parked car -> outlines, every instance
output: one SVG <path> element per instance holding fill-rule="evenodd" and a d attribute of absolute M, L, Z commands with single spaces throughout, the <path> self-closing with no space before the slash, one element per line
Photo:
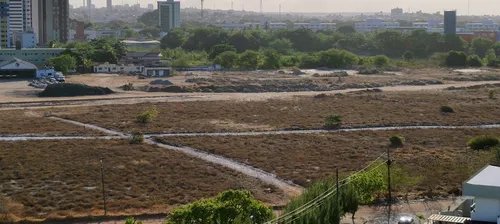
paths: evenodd
<path fill-rule="evenodd" d="M 63 74 L 58 72 L 54 77 L 54 79 L 58 82 L 65 82 L 65 78 Z"/>
<path fill-rule="evenodd" d="M 412 216 L 401 216 L 399 219 L 398 224 L 414 224 L 415 222 Z"/>

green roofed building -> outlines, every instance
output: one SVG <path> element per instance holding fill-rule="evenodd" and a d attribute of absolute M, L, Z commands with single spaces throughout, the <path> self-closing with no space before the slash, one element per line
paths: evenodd
<path fill-rule="evenodd" d="M 48 58 L 59 56 L 63 52 L 67 49 L 63 48 L 36 48 L 24 49 L 18 50 L 14 48 L 5 48 L 0 50 L 0 63 L 1 63 L 7 60 L 11 60 L 13 56 L 14 57 L 33 64 L 40 66 L 42 66 L 46 64 Z"/>

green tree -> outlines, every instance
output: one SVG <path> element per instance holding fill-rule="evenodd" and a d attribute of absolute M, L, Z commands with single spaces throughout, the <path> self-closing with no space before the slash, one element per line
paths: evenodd
<path fill-rule="evenodd" d="M 342 188 L 341 200 L 344 214 L 345 213 L 350 213 L 352 214 L 352 218 L 354 221 L 355 217 L 355 214 L 357 211 L 359 207 L 359 199 L 357 191 L 351 184 L 347 184 L 346 186 Z"/>
<path fill-rule="evenodd" d="M 320 65 L 330 68 L 344 68 L 348 66 L 354 65 L 358 63 L 359 58 L 355 55 L 347 51 L 343 50 L 329 49 L 331 50 L 323 51 L 318 53 Z"/>
<path fill-rule="evenodd" d="M 387 56 L 383 55 L 379 55 L 372 57 L 372 60 L 375 66 L 380 67 L 385 67 L 389 65 L 390 60 Z"/>
<path fill-rule="evenodd" d="M 161 48 L 164 49 L 169 48 L 174 49 L 182 46 L 186 41 L 186 36 L 185 32 L 181 29 L 176 28 L 168 32 L 168 34 L 161 39 Z"/>
<path fill-rule="evenodd" d="M 492 47 L 497 57 L 500 57 L 500 42 L 498 42 L 494 44 L 493 45 Z"/>
<path fill-rule="evenodd" d="M 238 55 L 236 52 L 232 51 L 228 51 L 220 54 L 215 58 L 214 63 L 214 64 L 218 64 L 227 69 L 235 67 L 238 61 Z"/>
<path fill-rule="evenodd" d="M 402 58 L 404 61 L 409 62 L 413 60 L 414 60 L 415 56 L 415 54 L 411 51 L 407 51 L 403 54 Z"/>
<path fill-rule="evenodd" d="M 258 52 L 250 50 L 247 50 L 239 56 L 238 63 L 239 67 L 245 69 L 256 69 L 259 67 L 260 63 L 260 55 Z"/>
<path fill-rule="evenodd" d="M 356 32 L 355 28 L 352 26 L 347 25 L 343 26 L 340 26 L 337 30 L 338 32 L 343 34 L 346 35 L 352 34 Z"/>
<path fill-rule="evenodd" d="M 263 223 L 273 218 L 273 214 L 272 210 L 253 198 L 249 191 L 229 190 L 219 194 L 218 196 L 214 198 L 204 199 L 178 208 L 171 212 L 167 218 L 167 224 L 189 223 L 210 224 L 216 223 L 223 224 L 228 224 L 235 223 L 235 220 L 247 220 L 246 218 L 251 217 L 252 223 Z"/>
<path fill-rule="evenodd" d="M 156 26 L 158 25 L 159 15 L 158 10 L 152 10 L 154 11 L 144 13 L 138 18 L 138 22 L 150 27 Z"/>
<path fill-rule="evenodd" d="M 131 29 L 125 29 L 123 33 L 123 37 L 128 38 L 136 37 L 138 34 L 138 33 Z"/>
<path fill-rule="evenodd" d="M 484 63 L 485 63 L 489 66 L 495 66 L 495 61 L 497 58 L 497 57 L 494 50 L 493 49 L 489 49 L 486 53 L 486 55 L 484 59 L 483 58 Z"/>
<path fill-rule="evenodd" d="M 63 54 L 56 57 L 50 58 L 49 57 L 48 62 L 52 65 L 53 65 L 56 71 L 60 71 L 64 74 L 66 75 L 67 74 L 69 70 L 76 69 L 76 59 L 72 56 L 67 54 Z"/>
<path fill-rule="evenodd" d="M 320 58 L 315 54 L 306 54 L 301 57 L 300 67 L 303 68 L 310 68 L 308 69 L 316 68 L 321 66 Z"/>
<path fill-rule="evenodd" d="M 260 46 L 257 39 L 247 31 L 239 31 L 241 32 L 236 32 L 232 34 L 229 38 L 228 42 L 236 48 L 239 53 L 243 52 L 247 50 L 258 50 Z"/>
<path fill-rule="evenodd" d="M 286 39 L 277 39 L 269 43 L 269 47 L 272 49 L 276 50 L 278 53 L 283 54 L 288 54 L 293 51 L 293 44 L 290 40 Z"/>
<path fill-rule="evenodd" d="M 214 46 L 213 46 L 210 52 L 209 57 L 210 59 L 214 59 L 220 54 L 224 52 L 231 51 L 236 52 L 236 48 L 234 46 L 227 44 L 219 44 Z"/>
<path fill-rule="evenodd" d="M 399 32 L 391 30 L 385 30 L 387 31 L 382 31 L 375 34 L 374 40 L 377 47 L 383 54 L 393 56 L 398 56 L 402 54 L 405 50 L 404 40 L 403 35 Z"/>
<path fill-rule="evenodd" d="M 483 66 L 483 63 L 481 59 L 478 55 L 472 54 L 474 55 L 469 55 L 467 58 L 467 65 L 473 67 L 479 67 Z"/>
<path fill-rule="evenodd" d="M 277 52 L 275 50 L 269 49 L 270 50 L 265 50 L 263 53 L 263 63 L 261 67 L 265 69 L 277 69 L 281 68 L 281 55 Z"/>
<path fill-rule="evenodd" d="M 160 36 L 161 31 L 160 28 L 155 26 L 156 27 L 148 27 L 143 29 L 138 32 L 138 34 L 151 38 L 159 38 Z"/>
<path fill-rule="evenodd" d="M 484 38 L 477 38 L 472 41 L 471 46 L 474 52 L 480 57 L 485 57 L 487 51 L 492 48 L 493 44 L 494 44 L 491 40 Z"/>
<path fill-rule="evenodd" d="M 444 51 L 465 51 L 468 45 L 468 43 L 460 37 L 455 35 L 444 35 Z"/>
<path fill-rule="evenodd" d="M 446 59 L 446 65 L 450 67 L 454 67 L 465 66 L 467 63 L 467 54 L 466 56 L 465 52 L 453 51 L 449 51 L 447 55 L 445 61 Z"/>

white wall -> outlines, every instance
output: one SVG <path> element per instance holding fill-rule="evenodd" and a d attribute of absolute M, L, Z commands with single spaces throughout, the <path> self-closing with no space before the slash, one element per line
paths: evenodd
<path fill-rule="evenodd" d="M 477 197 L 474 199 L 475 207 L 475 211 L 472 215 L 471 220 L 476 221 L 493 222 L 493 223 L 497 222 L 497 219 L 500 214 L 500 199 L 496 199 L 478 198 Z"/>

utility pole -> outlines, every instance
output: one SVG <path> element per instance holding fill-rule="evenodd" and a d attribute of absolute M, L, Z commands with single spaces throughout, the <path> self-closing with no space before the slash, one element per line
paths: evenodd
<path fill-rule="evenodd" d="M 102 188 L 102 192 L 104 207 L 104 215 L 105 217 L 107 213 L 106 202 L 105 189 L 104 174 L 103 161 L 101 158 L 100 161 L 101 176 Z"/>
<path fill-rule="evenodd" d="M 338 168 L 336 168 L 336 198 L 337 208 L 340 208 L 339 201 L 339 179 Z"/>
<path fill-rule="evenodd" d="M 234 2 L 231 2 L 231 11 L 234 11 Z"/>
<path fill-rule="evenodd" d="M 260 0 L 260 12 L 262 15 L 263 11 L 263 0 Z"/>
<path fill-rule="evenodd" d="M 391 205 L 392 201 L 391 190 L 392 192 L 391 185 L 391 175 L 390 171 L 391 165 L 390 153 L 390 149 L 388 146 L 387 151 L 387 158 L 388 182 L 388 224 L 390 224 L 391 214 Z"/>

